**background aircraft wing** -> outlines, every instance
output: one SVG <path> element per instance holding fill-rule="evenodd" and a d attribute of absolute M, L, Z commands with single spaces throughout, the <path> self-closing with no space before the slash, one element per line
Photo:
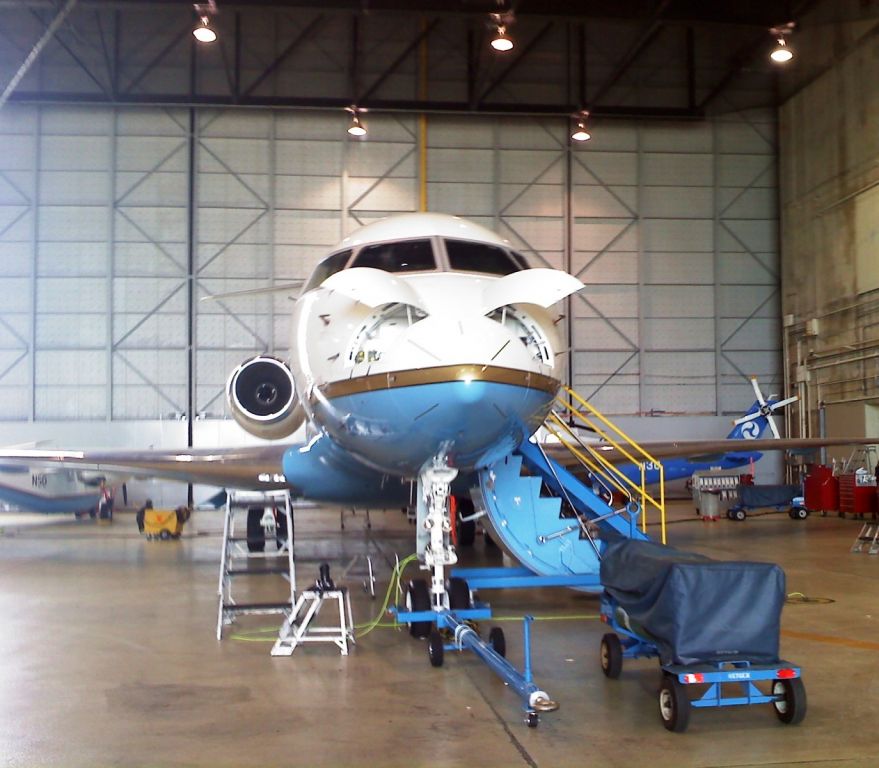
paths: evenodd
<path fill-rule="evenodd" d="M 290 445 L 273 444 L 229 449 L 202 449 L 125 451 L 81 451 L 0 449 L 0 463 L 37 467 L 64 467 L 123 473 L 145 477 L 175 480 L 188 483 L 268 490 L 286 487 L 282 475 L 281 458 Z"/>
<path fill-rule="evenodd" d="M 776 450 L 792 450 L 807 451 L 835 445 L 879 445 L 879 438 L 827 437 L 829 438 L 803 438 L 727 439 L 651 442 L 640 442 L 641 447 L 654 458 L 660 461 L 667 458 L 677 458 L 682 457 L 697 460 L 708 460 L 726 454 L 760 452 Z M 607 443 L 586 443 L 600 452 L 611 464 L 630 462 L 629 458 Z M 555 443 L 543 446 L 550 456 L 564 465 L 577 463 L 575 458 L 562 446 Z"/>

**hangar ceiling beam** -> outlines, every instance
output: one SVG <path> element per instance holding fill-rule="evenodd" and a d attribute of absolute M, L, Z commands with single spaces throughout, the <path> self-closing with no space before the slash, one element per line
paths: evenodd
<path fill-rule="evenodd" d="M 40 38 L 29 53 L 19 68 L 13 75 L 0 97 L 0 110 L 2 108 L 47 44 L 55 34 L 57 30 L 76 5 L 77 0 L 69 0 L 50 23 Z"/>
<path fill-rule="evenodd" d="M 365 105 L 370 96 L 386 81 L 388 77 L 396 71 L 404 61 L 408 58 L 418 45 L 424 41 L 438 24 L 439 19 L 433 18 L 422 30 L 410 44 L 406 46 L 396 59 L 381 73 L 365 91 L 356 95 L 354 103 L 360 105 Z"/>
<path fill-rule="evenodd" d="M 323 20 L 323 15 L 319 14 L 301 29 L 299 33 L 250 85 L 245 91 L 243 95 L 245 97 L 249 96 L 269 77 L 274 74 L 288 57 L 297 50 L 300 46 L 318 27 Z"/>
<path fill-rule="evenodd" d="M 662 0 L 656 8 L 653 17 L 638 36 L 633 44 L 622 58 L 612 73 L 598 88 L 592 99 L 593 104 L 597 104 L 628 70 L 641 53 L 656 39 L 663 27 L 661 17 L 671 0 Z"/>

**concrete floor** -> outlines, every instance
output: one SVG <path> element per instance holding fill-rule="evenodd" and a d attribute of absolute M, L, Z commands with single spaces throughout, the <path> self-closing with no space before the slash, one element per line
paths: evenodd
<path fill-rule="evenodd" d="M 486 592 L 499 616 L 585 616 L 535 624 L 535 677 L 562 706 L 534 729 L 524 727 L 516 697 L 472 655 L 449 655 L 442 670 L 429 667 L 424 642 L 412 640 L 404 630 L 376 629 L 345 659 L 329 646 L 305 646 L 289 658 L 271 658 L 265 637 L 252 630 L 280 623 L 272 616 L 240 621 L 221 643 L 214 640 L 221 515 L 198 512 L 182 542 L 146 542 L 137 535 L 131 516 L 119 515 L 112 526 L 65 521 L 33 528 L 3 529 L 0 543 L 0 762 L 4 766 L 349 766 L 353 765 L 508 766 L 876 766 L 879 760 L 874 724 L 879 700 L 878 557 L 848 554 L 859 524 L 830 517 L 797 522 L 779 514 L 708 524 L 694 520 L 690 506 L 681 506 L 669 531 L 670 543 L 721 558 L 764 559 L 780 563 L 787 571 L 788 591 L 830 600 L 789 604 L 783 614 L 782 656 L 803 665 L 810 712 L 802 726 L 782 726 L 767 706 L 694 712 L 687 734 L 670 734 L 659 723 L 656 701 L 659 674 L 655 660 L 629 662 L 617 682 L 603 677 L 597 659 L 601 634 L 596 598 L 562 590 Z M 394 554 L 413 550 L 412 532 L 398 512 L 374 514 L 369 535 L 361 512 L 338 531 L 338 512 L 299 512 L 297 538 L 301 586 L 316 575 L 315 558 L 329 558 L 336 578 L 357 553 L 374 555 L 383 593 Z M 379 609 L 360 589 L 362 564 L 356 563 L 346 581 L 353 591 L 355 620 L 363 623 Z M 505 622 L 509 659 L 521 664 L 521 624 Z M 477 542 L 468 564 L 499 564 L 499 554 Z"/>

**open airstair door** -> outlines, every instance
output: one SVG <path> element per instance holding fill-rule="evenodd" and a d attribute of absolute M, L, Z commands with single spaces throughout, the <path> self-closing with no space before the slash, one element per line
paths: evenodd
<path fill-rule="evenodd" d="M 545 425 L 580 461 L 585 482 L 547 455 L 538 443 L 526 440 L 513 453 L 479 473 L 479 491 L 485 515 L 483 523 L 496 542 L 528 569 L 541 576 L 598 575 L 601 555 L 607 539 L 620 536 L 644 540 L 649 538 L 639 528 L 644 503 L 659 507 L 664 524 L 664 496 L 658 504 L 644 487 L 635 484 L 602 459 L 599 453 L 579 441 L 570 425 L 573 421 L 586 426 L 612 445 L 625 448 L 627 454 L 645 461 L 656 461 L 574 393 L 567 389 L 568 399 L 559 398 L 559 404 L 570 416 L 567 424 L 555 411 Z"/>
<path fill-rule="evenodd" d="M 620 513 L 614 510 L 593 491 L 563 467 L 546 456 L 535 443 L 526 442 L 514 453 L 480 473 L 480 489 L 486 513 L 483 523 L 495 541 L 524 566 L 540 576 L 598 575 L 604 536 L 611 531 L 623 536 L 642 539 L 648 538 L 636 529 L 636 515 L 631 515 L 629 510 Z"/>

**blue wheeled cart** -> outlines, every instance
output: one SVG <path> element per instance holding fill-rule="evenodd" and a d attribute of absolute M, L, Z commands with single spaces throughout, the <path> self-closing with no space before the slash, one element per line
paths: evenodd
<path fill-rule="evenodd" d="M 659 693 L 659 711 L 664 726 L 672 732 L 683 732 L 688 727 L 691 708 L 740 706 L 771 703 L 780 721 L 786 724 L 797 724 L 804 719 L 807 708 L 807 699 L 800 668 L 785 661 L 767 664 L 738 660 L 692 664 L 661 664 L 662 681 Z M 617 678 L 622 672 L 623 659 L 659 657 L 658 645 L 634 629 L 612 597 L 606 594 L 602 597 L 601 618 L 614 632 L 605 634 L 601 642 L 600 659 L 603 672 L 609 678 Z M 689 686 L 699 685 L 703 691 L 698 698 L 691 698 Z M 757 682 L 768 688 L 768 692 L 762 691 Z"/>

